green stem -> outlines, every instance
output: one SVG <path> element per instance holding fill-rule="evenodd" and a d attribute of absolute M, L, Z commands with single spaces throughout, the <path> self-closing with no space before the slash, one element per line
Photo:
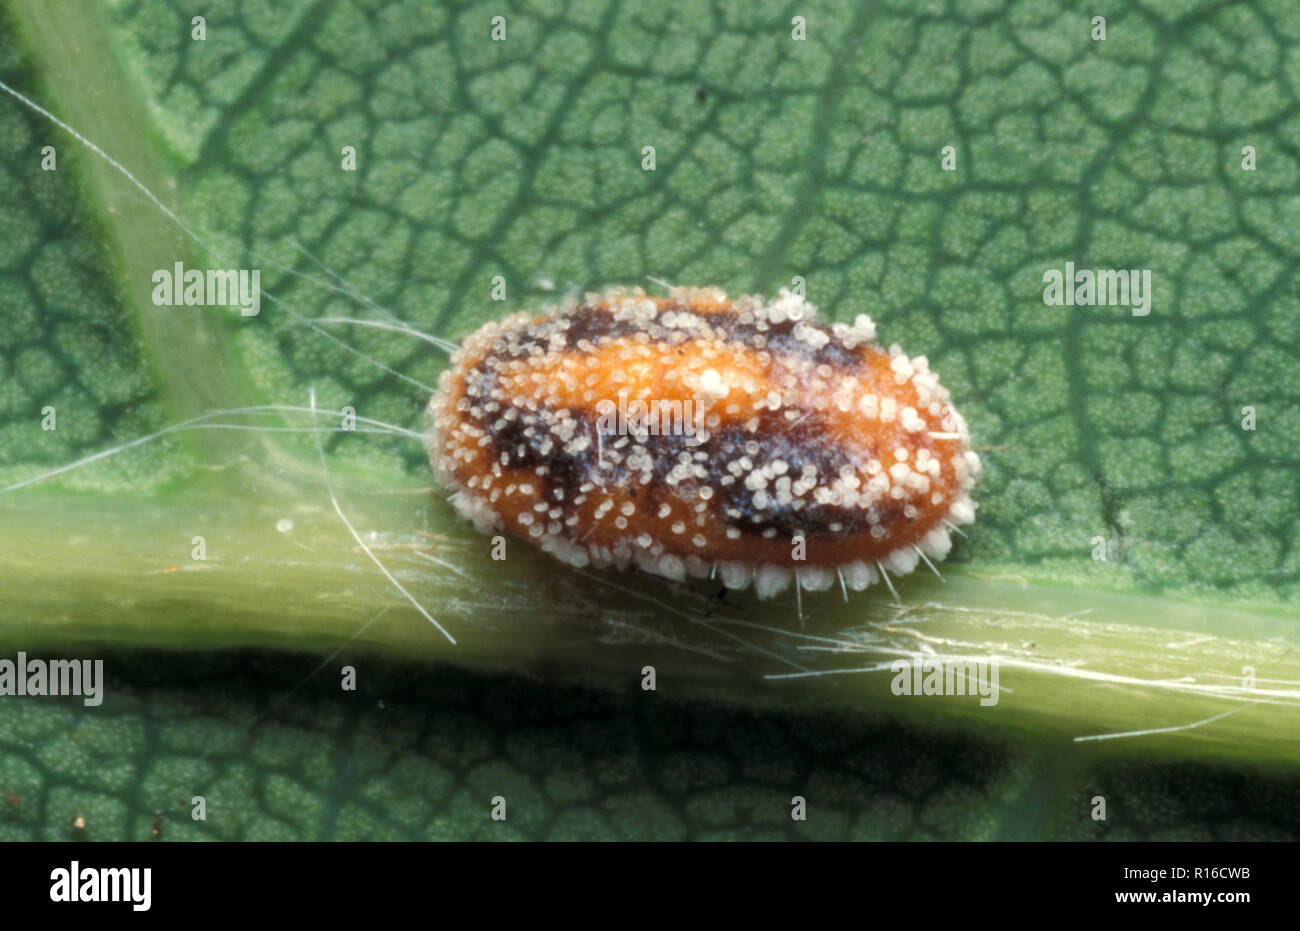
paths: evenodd
<path fill-rule="evenodd" d="M 381 490 L 335 475 L 341 506 L 373 553 L 457 641 L 453 646 L 385 578 L 335 514 L 325 486 L 283 472 L 276 484 L 254 469 L 235 482 L 248 492 L 228 499 L 205 488 L 160 498 L 78 497 L 48 491 L 7 496 L 5 536 L 0 541 L 0 588 L 10 593 L 0 610 L 0 641 L 32 650 L 108 645 L 187 648 L 266 647 L 325 651 L 347 643 L 357 656 L 369 653 L 578 678 L 620 689 L 639 689 L 645 666 L 655 666 L 660 693 L 709 696 L 753 706 L 834 705 L 1030 732 L 1039 740 L 1067 746 L 1075 737 L 1180 727 L 1238 708 L 1234 714 L 1194 728 L 1075 745 L 1084 750 L 1143 747 L 1144 752 L 1295 760 L 1300 742 L 1300 658 L 1284 647 L 1285 613 L 1188 604 L 1143 595 L 1084 592 L 951 570 L 948 582 L 908 580 L 903 606 L 877 591 L 842 601 L 837 593 L 804 594 L 807 627 L 800 624 L 789 598 L 763 602 L 731 592 L 723 605 L 701 592 L 630 574 L 574 572 L 513 539 L 502 562 L 489 558 L 490 540 L 471 531 L 429 490 L 407 484 Z M 996 704 L 983 706 L 976 696 L 897 696 L 888 663 L 920 654 L 956 659 L 997 657 L 1001 691 Z M 194 559 L 195 536 L 203 536 L 206 559 Z M 1255 690 L 1244 687 L 1243 667 L 1254 668 Z"/>

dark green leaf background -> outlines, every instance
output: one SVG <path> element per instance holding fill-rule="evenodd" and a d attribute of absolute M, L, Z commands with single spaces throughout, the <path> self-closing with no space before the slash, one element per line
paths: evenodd
<path fill-rule="evenodd" d="M 1110 13 L 1104 42 L 1091 39 L 1093 8 L 1052 3 L 747 3 L 463 5 L 376 0 L 205 3 L 207 40 L 192 41 L 190 8 L 161 0 L 0 0 L 0 77 L 97 143 L 196 231 L 192 239 L 117 171 L 33 110 L 0 93 L 0 489 L 204 413 L 267 404 L 343 409 L 416 432 L 445 355 L 411 336 L 312 319 L 394 317 L 451 340 L 516 307 L 540 307 L 566 293 L 657 279 L 771 293 L 800 275 L 827 318 L 871 314 L 884 340 L 928 356 L 970 422 L 986 464 L 979 519 L 936 578 L 909 576 L 898 593 L 805 596 L 802 624 L 793 603 L 566 570 L 518 546 L 502 566 L 434 492 L 419 440 L 374 432 L 325 436 L 326 479 L 311 433 L 181 430 L 66 474 L 0 492 L 0 654 L 104 656 L 109 680 L 101 708 L 53 698 L 0 700 L 0 838 L 796 838 L 1295 838 L 1298 834 L 1300 495 L 1300 6 L 1295 2 L 1129 4 Z M 990 710 L 963 699 L 895 699 L 873 663 L 916 650 L 1000 658 L 1006 695 Z M 150 274 L 174 264 L 262 268 L 262 314 L 152 306 Z M 1042 274 L 1065 265 L 1152 269 L 1152 311 L 1044 305 Z M 453 648 L 376 570 L 333 512 L 330 486 L 366 541 L 459 642 Z M 304 413 L 216 415 L 204 425 L 309 426 Z M 190 797 L 208 798 L 208 821 L 190 821 Z M 808 821 L 790 821 L 791 796 L 808 798 Z M 659 669 L 659 691 L 640 690 L 645 664 Z M 506 823 L 488 818 L 494 795 L 508 798 Z M 358 690 L 339 690 L 342 666 L 357 668 Z M 57 147 L 58 171 L 40 170 L 44 145 Z M 357 171 L 340 170 L 342 147 L 356 147 Z M 497 14 L 508 17 L 505 42 L 488 37 Z M 791 40 L 791 17 L 807 19 L 807 41 Z M 1093 796 L 1108 798 L 1107 820 L 1090 818 Z M 57 408 L 58 430 L 40 429 L 44 406 Z M 1258 170 L 1242 170 L 1242 146 L 1255 147 Z M 957 149 L 957 171 L 939 168 L 946 145 Z M 191 559 L 193 536 L 205 537 L 208 559 Z"/>

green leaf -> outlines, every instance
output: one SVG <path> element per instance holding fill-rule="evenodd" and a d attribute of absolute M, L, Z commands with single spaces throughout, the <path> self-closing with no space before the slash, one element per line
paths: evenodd
<path fill-rule="evenodd" d="M 1094 41 L 1091 10 L 1034 2 L 935 13 L 832 1 L 803 8 L 808 40 L 794 41 L 789 12 L 763 4 L 689 2 L 655 12 L 606 3 L 507 10 L 507 39 L 491 40 L 493 8 L 371 0 L 219 4 L 195 42 L 190 12 L 161 1 L 0 3 L 0 78 L 95 143 L 138 183 L 26 104 L 0 94 L 0 645 L 38 655 L 109 656 L 104 706 L 15 697 L 0 721 L 0 787 L 20 799 L 0 828 L 13 837 L 65 837 L 78 813 L 95 837 L 145 837 L 163 810 L 170 837 L 727 836 L 908 837 L 1295 836 L 1296 814 L 1256 790 L 1294 785 L 1300 678 L 1295 642 L 1300 583 L 1300 391 L 1293 376 L 1299 355 L 1300 38 L 1290 2 L 1127 9 Z M 929 356 L 984 449 L 980 518 L 940 571 L 844 602 L 830 594 L 765 602 L 628 576 L 574 572 L 516 544 L 503 564 L 434 492 L 418 432 L 445 354 L 407 334 L 319 319 L 397 320 L 453 341 L 506 311 L 646 276 L 769 294 L 801 275 L 827 318 L 871 314 L 883 340 Z M 154 306 L 152 273 L 175 264 L 261 269 L 262 313 Z M 893 695 L 888 662 L 917 653 L 999 660 L 999 701 Z M 1152 308 L 1045 305 L 1043 273 L 1066 266 L 1151 270 Z M 310 413 L 243 409 L 318 405 L 401 429 L 326 433 L 319 454 Z M 336 513 L 331 494 L 376 557 L 456 641 L 453 646 L 381 572 Z M 1090 798 L 1116 795 L 1110 823 L 1091 820 Z M 211 797 L 209 822 L 187 820 L 192 795 Z M 497 794 L 512 800 L 505 825 L 485 815 Z M 809 821 L 790 821 L 791 795 L 809 798 Z M 358 669 L 359 691 L 337 689 L 343 665 Z M 640 691 L 643 666 L 659 670 L 659 692 Z M 56 147 L 57 171 L 41 170 L 44 145 Z M 109 448 L 115 454 L 50 475 Z"/>

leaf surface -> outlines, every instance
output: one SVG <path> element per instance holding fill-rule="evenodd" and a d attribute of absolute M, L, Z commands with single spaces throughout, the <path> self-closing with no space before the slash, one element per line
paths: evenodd
<path fill-rule="evenodd" d="M 792 41 L 789 15 L 743 3 L 689 3 L 655 12 L 616 4 L 530 5 L 508 14 L 506 41 L 490 40 L 492 8 L 360 0 L 213 4 L 202 43 L 191 39 L 191 13 L 166 2 L 45 3 L 10 0 L 0 10 L 0 79 L 47 107 L 125 167 L 194 233 L 190 236 L 120 172 L 33 110 L 0 94 L 0 488 L 0 585 L 0 641 L 33 652 L 147 648 L 147 662 L 122 653 L 103 710 L 49 702 L 0 721 L 7 783 L 41 804 L 8 823 L 17 836 L 58 836 L 72 809 L 93 810 L 105 836 L 143 836 L 159 811 L 211 784 L 227 814 L 190 830 L 225 837 L 475 836 L 494 784 L 532 798 L 506 832 L 526 836 L 791 836 L 790 795 L 822 799 L 815 836 L 1093 836 L 1086 802 L 1099 784 L 1168 786 L 1178 765 L 1293 766 L 1296 746 L 1300 391 L 1298 26 L 1293 2 L 1137 7 L 1110 18 L 1104 42 L 1090 39 L 1092 11 L 1037 2 L 927 11 L 837 2 L 807 6 L 808 41 Z M 941 572 L 843 602 L 831 594 L 764 603 L 632 577 L 575 573 L 518 544 L 501 565 L 434 491 L 418 433 L 444 354 L 406 334 L 318 319 L 396 320 L 452 340 L 507 311 L 646 276 L 769 294 L 800 276 L 827 318 L 871 314 L 884 340 L 930 358 L 984 450 L 980 517 Z M 918 653 L 999 660 L 1004 691 L 991 709 L 966 697 L 897 699 L 887 663 Z M 151 274 L 174 264 L 261 269 L 262 313 L 154 306 Z M 1118 836 L 1293 832 L 1295 816 L 1220 791 L 1229 822 L 1177 807 L 1115 828 Z M 1044 272 L 1079 267 L 1151 270 L 1152 308 L 1045 305 Z M 272 651 L 261 674 L 227 671 L 199 689 L 213 708 L 200 713 L 177 663 L 222 669 L 221 648 L 335 651 L 309 690 L 272 702 L 312 669 Z M 384 657 L 402 657 L 473 699 L 403 683 L 383 715 L 364 703 L 384 691 L 336 692 L 339 666 L 388 671 Z M 359 413 L 363 430 L 325 433 L 321 457 L 309 413 L 245 408 L 318 405 Z M 458 642 L 453 647 L 385 577 L 337 517 L 330 494 L 386 567 Z M 157 439 L 30 485 L 41 474 L 182 423 Z M 551 697 L 576 710 L 538 718 L 494 708 Z M 771 752 L 753 762 L 718 736 L 731 728 Z M 659 669 L 670 711 L 637 685 L 646 663 Z M 932 777 L 884 776 L 871 757 L 903 759 Z M 864 748 L 812 754 L 795 731 Z M 1090 755 L 1112 743 L 1135 749 L 1141 764 Z M 585 701 L 608 734 L 584 743 Z M 1154 734 L 1080 745 L 1071 738 L 1153 730 Z M 614 792 L 600 780 L 607 757 L 623 773 Z M 1246 777 L 1193 768 L 1209 785 Z M 58 170 L 41 170 L 43 145 L 56 146 Z M 210 732 L 224 750 L 180 735 Z"/>

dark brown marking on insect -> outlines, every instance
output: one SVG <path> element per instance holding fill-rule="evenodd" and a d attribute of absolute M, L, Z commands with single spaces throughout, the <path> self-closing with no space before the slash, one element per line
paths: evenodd
<path fill-rule="evenodd" d="M 841 445 L 827 439 L 829 431 L 823 417 L 815 411 L 805 411 L 793 422 L 787 421 L 783 412 L 766 411 L 760 416 L 757 430 L 752 431 L 739 424 L 723 424 L 710 442 L 718 444 L 710 458 L 710 465 L 726 463 L 745 456 L 745 445 L 761 437 L 760 454 L 748 456 L 757 469 L 777 460 L 785 461 L 791 478 L 797 478 L 808 464 L 815 467 L 821 480 L 836 475 L 842 466 L 855 464 L 862 451 L 852 453 Z M 812 503 L 796 508 L 793 502 L 783 506 L 771 495 L 767 507 L 760 509 L 754 505 L 754 493 L 739 480 L 722 486 L 720 473 L 713 482 L 720 496 L 724 522 L 746 533 L 760 535 L 772 528 L 778 536 L 788 539 L 797 534 L 809 539 L 818 536 L 844 536 L 859 530 L 867 524 L 866 513 L 860 510 Z M 727 510 L 739 512 L 740 518 L 728 514 Z M 840 530 L 831 530 L 834 524 L 840 524 Z"/>
<path fill-rule="evenodd" d="M 798 322 L 789 320 L 767 324 L 766 329 L 760 330 L 756 324 L 743 322 L 738 318 L 728 322 L 726 328 L 728 339 L 750 345 L 759 337 L 763 339 L 769 352 L 776 356 L 803 358 L 816 365 L 826 364 L 843 373 L 849 374 L 862 368 L 862 357 L 856 349 L 849 349 L 833 338 L 818 348 L 797 338 L 794 332 Z M 803 324 L 830 334 L 831 328 L 819 322 Z"/>
<path fill-rule="evenodd" d="M 531 479 L 542 487 L 541 501 L 555 502 L 554 491 L 559 490 L 568 504 L 590 486 L 639 498 L 639 506 L 654 511 L 659 504 L 698 500 L 698 489 L 709 486 L 715 492 L 709 510 L 717 521 L 751 538 L 772 530 L 785 539 L 799 534 L 806 538 L 847 536 L 867 525 L 867 514 L 860 510 L 812 503 L 801 507 L 780 504 L 773 495 L 767 508 L 756 508 L 753 493 L 726 466 L 746 455 L 746 445 L 761 438 L 762 453 L 748 457 L 760 468 L 777 459 L 786 461 L 791 477 L 799 477 L 806 464 L 816 467 L 821 478 L 836 475 L 841 467 L 874 456 L 873 449 L 849 450 L 827 439 L 830 430 L 817 411 L 803 411 L 792 426 L 781 412 L 764 412 L 756 431 L 736 422 L 719 425 L 701 445 L 691 445 L 688 435 L 644 433 L 598 437 L 598 416 L 594 411 L 568 408 L 578 435 L 590 440 L 585 450 L 574 452 L 571 443 L 563 443 L 541 423 L 554 413 L 543 406 L 537 408 L 538 421 L 529 425 L 514 417 L 497 426 L 498 418 L 468 416 L 489 438 L 487 453 L 498 463 L 504 453 L 508 469 L 546 469 L 546 474 Z M 645 448 L 652 464 L 650 482 L 641 484 L 642 470 L 626 466 L 626 457 L 608 457 L 601 469 L 601 444 L 611 445 L 622 438 Z M 691 455 L 703 450 L 705 479 L 689 478 L 671 486 L 667 476 L 684 454 Z M 879 508 L 879 520 L 886 521 L 901 515 L 901 509 Z"/>
<path fill-rule="evenodd" d="M 858 350 L 846 347 L 835 337 L 818 347 L 797 338 L 795 331 L 798 321 L 787 320 L 766 324 L 761 330 L 756 321 L 745 321 L 734 308 L 723 307 L 703 313 L 699 309 L 680 302 L 666 302 L 657 306 L 656 320 L 668 312 L 689 313 L 699 317 L 703 324 L 701 329 L 671 328 L 664 334 L 667 341 L 679 343 L 696 338 L 713 338 L 722 334 L 729 343 L 740 345 L 753 351 L 756 342 L 761 340 L 765 349 L 777 357 L 802 359 L 814 365 L 825 364 L 842 373 L 850 374 L 862 368 L 862 357 Z M 479 370 L 486 368 L 494 357 L 522 358 L 549 346 L 555 332 L 563 333 L 569 346 L 578 346 L 584 339 L 596 347 L 608 340 L 631 337 L 646 330 L 644 322 L 617 316 L 604 306 L 580 305 L 562 315 L 531 327 L 501 344 L 478 365 Z M 832 329 L 824 323 L 814 321 L 803 324 L 831 335 Z"/>
<path fill-rule="evenodd" d="M 547 467 L 547 474 L 538 478 L 545 489 L 544 500 L 554 501 L 554 491 L 561 490 L 566 503 L 571 503 L 585 483 L 599 481 L 603 478 L 596 465 L 599 453 L 594 420 L 578 411 L 574 417 L 579 435 L 586 435 L 592 441 L 585 450 L 574 452 L 572 443 L 561 443 L 540 424 L 526 424 L 518 419 L 508 419 L 500 429 L 485 418 L 477 419 L 477 425 L 489 435 L 488 451 L 492 459 L 499 462 L 504 452 L 508 468 L 528 468 Z M 550 452 L 543 451 L 549 440 Z"/>

